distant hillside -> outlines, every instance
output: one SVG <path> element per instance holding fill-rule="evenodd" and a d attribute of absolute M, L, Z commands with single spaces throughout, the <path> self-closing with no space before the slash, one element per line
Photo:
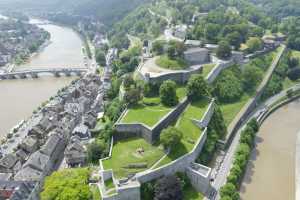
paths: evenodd
<path fill-rule="evenodd" d="M 149 0 L 88 0 L 41 0 L 0 0 L 0 8 L 5 9 L 11 9 L 15 10 L 17 9 L 39 11 L 57 11 L 70 12 L 75 14 L 84 15 L 91 15 L 96 16 L 104 22 L 108 24 L 112 23 L 120 19 L 126 15 L 131 11 L 141 4 L 145 2 L 149 2 Z"/>

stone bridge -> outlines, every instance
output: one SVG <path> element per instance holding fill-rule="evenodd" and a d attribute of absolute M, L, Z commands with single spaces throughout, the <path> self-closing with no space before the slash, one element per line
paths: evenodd
<path fill-rule="evenodd" d="M 79 76 L 86 73 L 89 70 L 86 68 L 70 68 L 64 67 L 66 68 L 56 68 L 46 69 L 48 68 L 40 69 L 31 69 L 17 70 L 12 72 L 4 73 L 0 74 L 0 80 L 13 79 L 19 79 L 34 78 L 38 78 L 40 74 L 41 75 L 52 75 L 56 77 L 65 76 Z"/>

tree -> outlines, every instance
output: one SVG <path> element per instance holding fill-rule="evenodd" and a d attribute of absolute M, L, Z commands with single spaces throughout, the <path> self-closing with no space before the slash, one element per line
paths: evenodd
<path fill-rule="evenodd" d="M 240 33 L 236 31 L 231 33 L 230 33 L 226 36 L 228 41 L 230 44 L 230 45 L 234 46 L 235 50 L 238 50 L 239 49 L 242 42 L 242 38 Z"/>
<path fill-rule="evenodd" d="M 208 87 L 207 83 L 204 79 L 203 76 L 199 75 L 193 75 L 189 80 L 187 86 L 187 94 L 188 98 L 192 100 L 193 101 L 201 100 L 202 99 L 209 96 Z"/>
<path fill-rule="evenodd" d="M 133 88 L 131 89 L 125 93 L 124 97 L 124 101 L 130 105 L 136 105 L 142 98 L 141 90 L 138 88 Z"/>
<path fill-rule="evenodd" d="M 96 51 L 96 56 L 95 54 L 96 60 L 96 62 L 101 66 L 105 66 L 106 64 L 106 58 L 105 54 L 102 50 L 98 49 Z"/>
<path fill-rule="evenodd" d="M 295 81 L 299 79 L 300 77 L 300 67 L 295 67 L 291 69 L 288 71 L 288 76 L 290 80 Z"/>
<path fill-rule="evenodd" d="M 217 81 L 214 88 L 214 92 L 215 94 L 221 102 L 226 103 L 234 102 L 238 100 L 239 100 L 243 93 L 241 81 L 238 79 L 232 71 L 225 71 L 223 74 Z"/>
<path fill-rule="evenodd" d="M 223 40 L 224 41 L 220 41 L 218 44 L 217 53 L 216 51 L 217 57 L 218 57 L 222 59 L 226 59 L 230 58 L 232 54 L 230 45 L 229 44 L 227 41 Z"/>
<path fill-rule="evenodd" d="M 167 54 L 170 59 L 175 59 L 176 57 L 176 47 L 172 45 L 173 46 L 169 46 L 167 50 Z"/>
<path fill-rule="evenodd" d="M 176 176 L 167 176 L 158 180 L 156 184 L 155 185 L 155 191 L 154 200 L 182 200 L 183 198 L 183 193 L 180 181 L 179 180 Z"/>
<path fill-rule="evenodd" d="M 92 197 L 89 187 L 88 183 L 89 175 L 89 170 L 85 168 L 79 168 L 75 169 L 68 169 L 57 171 L 53 173 L 45 179 L 45 183 L 43 187 L 43 191 L 41 193 L 41 200 L 58 200 L 56 199 L 67 200 L 71 199 L 74 200 L 90 200 Z"/>
<path fill-rule="evenodd" d="M 160 97 L 162 104 L 166 105 L 167 106 L 175 106 L 178 102 L 178 98 L 176 92 L 176 83 L 174 81 L 168 80 L 166 81 L 164 81 L 162 85 L 160 87 L 159 91 Z"/>
<path fill-rule="evenodd" d="M 97 164 L 99 160 L 100 159 L 104 157 L 106 155 L 107 151 L 106 152 L 107 147 L 106 142 L 102 140 L 96 139 L 95 141 L 89 144 L 87 148 L 87 152 L 88 162 L 91 163 Z"/>
<path fill-rule="evenodd" d="M 243 71 L 243 82 L 245 90 L 248 91 L 252 92 L 261 81 L 263 77 L 263 71 L 259 68 L 255 66 L 247 65 Z"/>
<path fill-rule="evenodd" d="M 183 133 L 176 128 L 174 127 L 168 127 L 168 128 L 163 130 L 161 133 L 160 138 L 160 142 L 164 147 L 166 149 L 174 147 L 178 144 L 179 144 L 182 138 Z"/>
<path fill-rule="evenodd" d="M 130 75 L 125 75 L 124 79 L 123 80 L 123 85 L 125 89 L 129 89 L 130 87 L 131 86 L 135 84 L 135 83 L 132 76 Z"/>
<path fill-rule="evenodd" d="M 246 43 L 246 44 L 248 47 L 248 49 L 249 53 L 253 53 L 254 52 L 262 49 L 263 47 L 263 43 L 261 39 L 257 37 L 253 37 L 249 39 L 248 39 Z"/>
<path fill-rule="evenodd" d="M 158 41 L 153 42 L 152 47 L 152 51 L 158 55 L 160 55 L 164 53 L 164 46 L 165 42 L 160 40 L 156 40 Z"/>

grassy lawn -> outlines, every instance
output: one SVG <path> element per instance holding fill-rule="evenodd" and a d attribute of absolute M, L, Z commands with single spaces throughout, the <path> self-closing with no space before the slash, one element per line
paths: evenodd
<path fill-rule="evenodd" d="M 154 97 L 152 98 L 145 98 L 142 100 L 144 101 L 139 104 L 129 109 L 128 112 L 121 121 L 123 123 L 143 123 L 151 127 L 155 125 L 158 121 L 172 110 L 172 108 L 168 107 L 165 106 L 160 103 L 160 98 L 158 97 Z M 186 89 L 183 87 L 178 87 L 176 91 L 178 97 L 181 102 L 186 95 Z M 154 105 L 149 105 L 152 104 Z"/>
<path fill-rule="evenodd" d="M 300 51 L 294 51 L 296 50 L 292 51 L 292 56 L 298 58 L 300 58 Z"/>
<path fill-rule="evenodd" d="M 201 129 L 193 123 L 191 119 L 196 119 L 200 120 L 207 109 L 209 105 L 207 101 L 201 101 L 190 104 L 186 109 L 181 115 L 176 124 L 176 127 L 183 133 L 183 137 L 181 141 L 181 144 L 179 145 L 164 158 L 156 167 L 157 168 L 173 161 L 174 160 L 191 151 L 201 135 Z"/>
<path fill-rule="evenodd" d="M 221 103 L 220 108 L 223 114 L 226 125 L 228 126 L 239 112 L 242 108 L 247 102 L 250 98 L 251 97 L 246 94 L 245 94 L 241 97 L 240 101 L 234 103 L 222 104 Z"/>
<path fill-rule="evenodd" d="M 209 64 L 207 64 L 203 65 L 203 70 L 202 74 L 204 78 L 207 76 L 216 65 L 217 64 L 211 63 Z"/>
<path fill-rule="evenodd" d="M 105 187 L 106 185 L 106 190 L 114 189 L 115 187 L 114 183 L 113 182 L 112 178 L 109 179 L 108 178 L 105 182 L 104 180 Z"/>
<path fill-rule="evenodd" d="M 179 59 L 174 59 L 174 60 L 169 58 L 168 56 L 164 55 L 162 56 L 161 56 L 155 61 L 158 66 L 163 68 L 175 70 L 180 70 L 184 69 L 188 67 L 188 65 L 185 60 L 178 58 Z"/>
<path fill-rule="evenodd" d="M 138 138 L 132 138 L 134 139 L 129 139 L 117 142 L 113 147 L 112 158 L 104 161 L 103 165 L 105 169 L 113 169 L 115 177 L 120 178 L 125 177 L 131 174 L 146 170 L 148 168 L 149 168 L 156 162 L 164 155 L 165 155 L 162 147 L 154 146 L 147 143 L 144 139 Z M 147 164 L 147 168 L 129 168 L 129 164 L 140 164 L 142 163 Z M 141 153 L 136 151 L 140 149 L 144 151 Z"/>
<path fill-rule="evenodd" d="M 101 200 L 102 199 L 99 189 L 97 185 L 92 185 L 90 186 L 90 190 L 92 193 L 92 199 L 95 200 Z"/>
<path fill-rule="evenodd" d="M 183 194 L 184 196 L 183 200 L 201 200 L 205 197 L 200 193 L 199 193 L 191 186 L 187 187 L 186 186 L 183 190 Z"/>

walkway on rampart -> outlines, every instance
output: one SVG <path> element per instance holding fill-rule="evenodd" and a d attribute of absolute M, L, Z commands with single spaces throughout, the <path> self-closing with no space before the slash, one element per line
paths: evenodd
<path fill-rule="evenodd" d="M 282 45 L 282 48 L 272 63 L 267 72 L 263 80 L 257 89 L 255 97 L 252 97 L 242 109 L 229 126 L 228 129 L 229 136 L 234 130 L 241 119 L 243 117 L 248 117 L 244 115 L 249 109 L 250 106 L 254 104 L 261 95 L 268 82 L 271 78 L 272 74 L 274 71 L 279 62 L 281 57 L 285 51 L 286 47 L 285 45 Z M 214 179 L 213 186 L 218 193 L 220 189 L 226 182 L 227 177 L 230 171 L 236 149 L 239 143 L 240 135 L 241 131 L 244 126 L 243 124 L 242 124 L 237 131 L 235 135 L 232 139 L 231 143 L 226 153 L 222 163 L 215 180 Z M 211 199 L 219 199 L 219 193 L 215 196 L 210 198 Z M 246 118 L 242 120 L 245 122 Z"/>

